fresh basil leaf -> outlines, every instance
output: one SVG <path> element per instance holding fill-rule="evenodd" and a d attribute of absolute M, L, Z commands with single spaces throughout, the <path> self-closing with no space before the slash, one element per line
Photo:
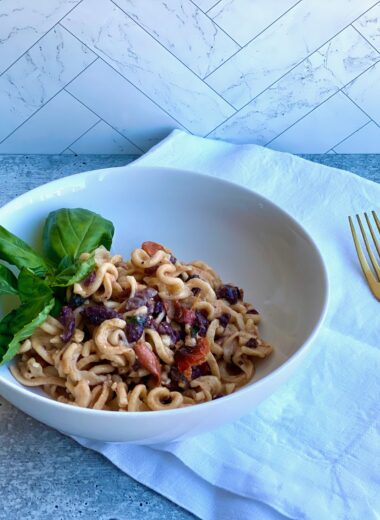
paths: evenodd
<path fill-rule="evenodd" d="M 59 264 L 62 259 L 67 256 L 77 260 L 82 252 L 87 252 L 91 253 L 95 249 L 101 245 L 110 249 L 114 232 L 114 227 L 112 223 L 99 215 L 88 210 L 82 209 L 60 209 L 49 214 L 44 226 L 43 235 L 43 249 L 46 256 L 56 264 Z"/>
<path fill-rule="evenodd" d="M 7 362 L 14 357 L 17 353 L 21 342 L 32 334 L 36 328 L 40 326 L 45 320 L 54 306 L 55 302 L 52 291 L 49 287 L 46 282 L 27 269 L 23 268 L 20 273 L 17 282 L 18 293 L 22 303 L 20 307 L 12 311 L 1 320 L 0 325 L 0 364 Z"/>
<path fill-rule="evenodd" d="M 53 307 L 50 312 L 50 315 L 56 318 L 58 318 L 58 317 L 65 302 L 63 304 L 63 297 L 61 302 L 58 298 L 57 300 L 57 296 L 55 293 L 55 302 Z"/>
<path fill-rule="evenodd" d="M 54 287 L 67 287 L 79 282 L 85 278 L 94 270 L 96 265 L 95 260 L 92 254 L 87 260 L 83 261 L 78 260 L 65 267 L 54 276 L 50 281 L 50 285 Z M 65 265 L 66 261 L 62 264 Z M 61 261 L 60 265 L 61 267 L 62 263 Z"/>
<path fill-rule="evenodd" d="M 6 294 L 17 295 L 18 291 L 17 290 L 17 279 L 14 275 L 8 268 L 1 264 L 0 265 L 0 294 Z"/>
<path fill-rule="evenodd" d="M 18 291 L 20 299 L 22 303 L 26 303 L 32 301 L 35 303 L 43 301 L 43 305 L 52 298 L 53 294 L 51 289 L 46 281 L 39 278 L 33 273 L 27 269 L 23 268 L 21 271 L 18 278 Z"/>
<path fill-rule="evenodd" d="M 2 226 L 0 226 L 0 259 L 4 260 L 10 264 L 12 264 L 21 269 L 25 267 L 31 270 L 38 276 L 44 276 L 49 271 L 49 267 L 45 260 L 38 254 L 27 244 L 25 242 L 8 231 Z"/>
<path fill-rule="evenodd" d="M 9 344 L 13 340 L 13 335 L 10 330 L 10 324 L 14 318 L 16 310 L 12 310 L 8 315 L 4 316 L 0 322 L 0 359 L 1 361 L 6 352 Z"/>
<path fill-rule="evenodd" d="M 57 272 L 60 272 L 71 266 L 74 262 L 74 259 L 70 256 L 64 256 L 58 265 L 57 268 Z"/>
<path fill-rule="evenodd" d="M 0 365 L 10 361 L 18 352 L 20 347 L 20 343 L 32 335 L 35 330 L 44 323 L 54 305 L 55 300 L 53 298 L 42 306 L 41 301 L 24 303 L 17 309 L 8 314 L 0 323 Z"/>
<path fill-rule="evenodd" d="M 147 318 L 146 315 L 136 315 L 134 316 L 128 316 L 126 319 L 127 322 L 136 325 L 140 325 L 145 323 Z"/>
<path fill-rule="evenodd" d="M 194 338 L 195 338 L 199 331 L 199 327 L 192 325 L 190 330 L 191 334 L 191 337 Z"/>

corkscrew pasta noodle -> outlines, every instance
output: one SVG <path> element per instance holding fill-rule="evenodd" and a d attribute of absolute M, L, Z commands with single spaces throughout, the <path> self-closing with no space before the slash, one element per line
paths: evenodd
<path fill-rule="evenodd" d="M 23 385 L 42 388 L 49 396 L 63 403 L 92 409 L 131 412 L 168 410 L 210 401 L 231 393 L 250 381 L 255 371 L 255 358 L 264 358 L 271 354 L 273 348 L 261 338 L 258 331 L 260 316 L 251 304 L 244 302 L 244 292 L 236 286 L 223 284 L 217 273 L 203 261 L 183 263 L 176 259 L 170 250 L 154 242 L 146 242 L 133 251 L 130 259 L 126 261 L 119 255 L 112 256 L 103 246 L 95 250 L 95 270 L 88 277 L 67 290 L 66 303 L 57 318 L 50 316 L 21 346 L 16 362 L 10 369 L 17 380 Z M 83 253 L 79 259 L 83 261 L 89 258 L 89 253 Z M 68 322 L 72 326 L 68 334 Z"/>

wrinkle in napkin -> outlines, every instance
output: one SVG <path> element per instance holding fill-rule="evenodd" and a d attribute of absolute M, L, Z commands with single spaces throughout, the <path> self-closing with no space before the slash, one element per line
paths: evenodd
<path fill-rule="evenodd" d="M 315 239 L 325 259 L 331 287 L 328 313 L 324 326 L 313 343 L 312 353 L 292 378 L 250 414 L 217 430 L 177 443 L 149 447 L 121 444 L 107 444 L 77 438 L 80 443 L 102 453 L 125 472 L 205 520 L 246 519 L 278 520 L 286 518 L 317 520 L 351 520 L 380 518 L 380 492 L 379 459 L 380 433 L 379 417 L 380 373 L 380 328 L 379 305 L 370 294 L 357 263 L 347 222 L 347 215 L 380 208 L 380 186 L 350 173 L 306 161 L 300 158 L 254 145 L 239 145 L 200 138 L 175 130 L 171 135 L 136 162 L 141 166 L 156 166 L 186 169 L 227 179 L 250 188 L 276 203 L 299 221 Z"/>

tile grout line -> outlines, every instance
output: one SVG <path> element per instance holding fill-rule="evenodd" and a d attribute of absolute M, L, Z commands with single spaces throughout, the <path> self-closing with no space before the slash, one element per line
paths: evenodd
<path fill-rule="evenodd" d="M 354 81 L 355 81 L 362 75 L 360 75 L 356 78 L 355 78 L 343 87 L 342 88 L 341 90 L 343 94 L 344 95 L 359 109 L 373 122 L 377 125 L 376 121 L 374 121 L 371 115 L 367 113 L 364 109 L 353 100 L 343 89 L 347 87 L 348 85 Z M 373 65 L 373 66 L 377 65 L 380 61 L 380 60 Z M 363 74 L 369 70 L 370 68 L 365 71 L 364 72 Z"/>
<path fill-rule="evenodd" d="M 366 36 L 363 35 L 360 30 L 356 28 L 353 24 L 355 22 L 352 22 L 351 25 L 356 32 L 373 48 L 376 52 L 380 54 L 380 51 L 368 40 Z"/>
<path fill-rule="evenodd" d="M 221 3 L 222 0 L 217 0 L 216 3 L 209 8 L 205 11 L 203 11 L 205 14 L 209 12 L 209 11 L 215 7 L 220 3 Z"/>
<path fill-rule="evenodd" d="M 109 67 L 113 70 L 121 77 L 147 98 L 163 112 L 176 122 L 183 128 L 190 133 L 192 133 L 184 124 L 179 121 L 162 107 L 154 100 L 147 95 L 146 93 L 133 83 L 121 73 L 112 65 L 107 62 L 101 55 L 97 55 L 99 59 L 105 63 Z M 66 27 L 62 26 L 74 37 L 79 41 L 93 53 L 92 49 L 77 36 L 69 30 Z"/>
<path fill-rule="evenodd" d="M 317 52 L 323 47 L 331 41 L 345 30 L 353 23 L 367 12 L 375 6 L 371 6 L 365 13 L 363 13 L 349 24 L 342 29 L 319 47 L 313 52 L 307 56 L 281 76 L 278 78 L 255 96 L 249 101 L 236 111 L 236 113 L 232 115 L 225 119 L 225 121 L 216 126 L 216 127 L 204 136 L 207 137 L 216 130 L 223 125 L 229 120 L 236 115 L 265 92 L 270 89 L 277 83 L 291 72 L 302 63 L 308 60 L 313 54 Z M 380 2 L 376 2 L 376 6 Z M 361 73 L 358 77 L 362 74 Z"/>
<path fill-rule="evenodd" d="M 66 85 L 61 88 L 51 97 L 42 105 L 29 116 L 19 125 L 3 139 L 0 141 L 0 145 L 3 143 L 20 128 L 28 121 L 33 117 L 48 104 L 59 94 L 64 90 L 67 85 L 68 85 L 78 77 L 94 63 L 100 58 L 96 57 L 95 57 L 93 61 L 90 63 L 68 82 Z M 98 56 L 95 54 L 94 52 L 94 56 Z"/>
<path fill-rule="evenodd" d="M 237 42 L 234 38 L 213 19 L 207 14 L 207 12 L 202 11 L 193 0 L 188 0 L 194 7 L 202 12 L 214 25 L 230 39 L 239 47 L 239 51 L 242 47 L 242 45 Z"/>
<path fill-rule="evenodd" d="M 2 72 L 0 73 L 0 77 L 4 74 L 24 56 L 39 42 L 50 32 L 69 14 L 81 3 L 83 2 L 83 0 L 79 0 L 79 2 L 72 8 L 67 12 L 49 29 L 39 38 L 25 51 L 10 65 Z"/>
<path fill-rule="evenodd" d="M 284 130 L 264 144 L 264 146 L 268 146 L 269 145 L 278 138 L 285 133 L 304 119 L 306 118 L 316 110 L 323 105 L 340 92 L 340 89 L 337 89 L 336 91 L 318 105 L 305 114 L 300 118 Z"/>
<path fill-rule="evenodd" d="M 100 117 L 99 119 L 73 141 L 60 152 L 61 155 L 66 149 L 67 149 L 74 144 L 85 135 L 92 129 L 98 125 L 101 121 Z"/>
<path fill-rule="evenodd" d="M 379 60 L 369 67 L 355 78 L 351 80 L 346 84 L 339 88 L 330 96 L 323 101 L 299 119 L 292 124 L 287 128 L 281 132 L 275 137 L 266 143 L 265 146 L 269 145 L 271 143 L 291 128 L 297 124 L 306 117 L 307 117 L 313 112 L 320 107 L 334 96 L 341 93 L 346 97 L 370 120 L 366 124 L 372 121 L 372 117 L 363 110 L 355 103 L 347 96 L 343 90 L 348 85 L 353 81 L 357 79 L 363 74 L 364 74 L 369 70 L 375 65 L 380 62 L 380 55 Z"/>
<path fill-rule="evenodd" d="M 106 120 L 104 119 L 91 108 L 69 91 L 68 91 L 65 86 L 65 91 L 71 96 L 75 99 L 91 112 L 99 118 L 98 122 L 102 121 L 112 128 L 112 129 L 128 141 L 139 150 L 142 152 L 140 153 L 145 153 L 145 151 L 126 136 L 123 134 Z"/>
<path fill-rule="evenodd" d="M 71 150 L 67 147 L 68 148 L 64 148 L 66 149 L 62 151 L 64 152 L 62 152 L 58 155 L 65 155 L 65 153 L 68 149 L 69 150 L 73 153 L 75 153 L 71 151 L 73 150 Z"/>
<path fill-rule="evenodd" d="M 241 48 L 228 58 L 224 63 L 220 65 L 212 72 L 204 77 L 203 80 L 209 78 L 212 74 L 226 63 L 241 51 L 244 49 L 279 20 L 304 0 L 298 0 L 293 6 L 288 9 L 280 16 L 276 19 L 272 21 L 269 25 L 262 30 L 252 38 L 245 44 L 241 46 Z M 209 15 L 206 12 L 207 16 Z"/>
<path fill-rule="evenodd" d="M 327 102 L 341 91 L 338 87 L 337 90 L 327 98 L 325 99 L 318 105 L 313 108 L 308 112 L 301 117 L 284 130 L 264 144 L 264 146 L 267 146 L 286 132 L 296 125 L 301 121 Z"/>
<path fill-rule="evenodd" d="M 235 112 L 236 109 L 229 101 L 224 98 L 212 87 L 205 83 L 201 77 L 197 74 L 187 65 L 161 43 L 158 39 L 153 36 L 142 26 L 132 18 L 129 14 L 116 4 L 114 0 L 109 0 L 113 4 L 131 20 L 139 27 L 162 47 L 167 52 L 171 55 L 189 71 L 193 75 L 198 79 L 206 86 L 216 94 L 220 100 L 224 102 L 230 106 Z"/>
<path fill-rule="evenodd" d="M 371 122 L 372 121 L 367 121 L 365 124 L 358 128 L 356 130 L 334 145 L 324 153 L 327 153 L 332 150 L 337 146 L 338 146 L 351 137 L 363 128 L 370 124 Z"/>

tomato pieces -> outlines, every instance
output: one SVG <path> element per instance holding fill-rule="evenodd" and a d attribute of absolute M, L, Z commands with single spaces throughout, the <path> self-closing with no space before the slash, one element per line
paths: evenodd
<path fill-rule="evenodd" d="M 180 311 L 179 316 L 178 314 L 177 319 L 180 323 L 192 325 L 194 323 L 196 316 L 196 314 L 194 310 L 185 308 L 181 308 Z"/>
<path fill-rule="evenodd" d="M 158 383 L 160 383 L 161 373 L 161 368 L 160 363 L 156 355 L 152 352 L 148 346 L 145 341 L 141 340 L 136 343 L 134 349 L 138 360 L 142 366 L 144 368 L 153 375 Z"/>
<path fill-rule="evenodd" d="M 163 305 L 167 314 L 168 318 L 172 320 L 175 320 L 180 323 L 192 325 L 196 318 L 196 313 L 194 310 L 184 307 L 180 304 L 178 300 L 166 300 L 168 301 L 163 301 Z"/>
<path fill-rule="evenodd" d="M 164 308 L 169 319 L 171 320 L 175 319 L 175 318 L 177 314 L 177 309 L 179 304 L 177 300 L 164 300 L 163 303 Z"/>
<path fill-rule="evenodd" d="M 176 351 L 174 358 L 179 371 L 183 373 L 189 371 L 187 370 L 193 366 L 200 365 L 206 361 L 207 356 L 210 351 L 208 340 L 205 338 L 202 337 L 198 338 L 196 346 L 192 347 L 182 347 Z"/>
<path fill-rule="evenodd" d="M 141 247 L 149 256 L 153 256 L 156 252 L 160 250 L 164 250 L 164 247 L 160 244 L 155 242 L 149 241 L 144 241 Z"/>

